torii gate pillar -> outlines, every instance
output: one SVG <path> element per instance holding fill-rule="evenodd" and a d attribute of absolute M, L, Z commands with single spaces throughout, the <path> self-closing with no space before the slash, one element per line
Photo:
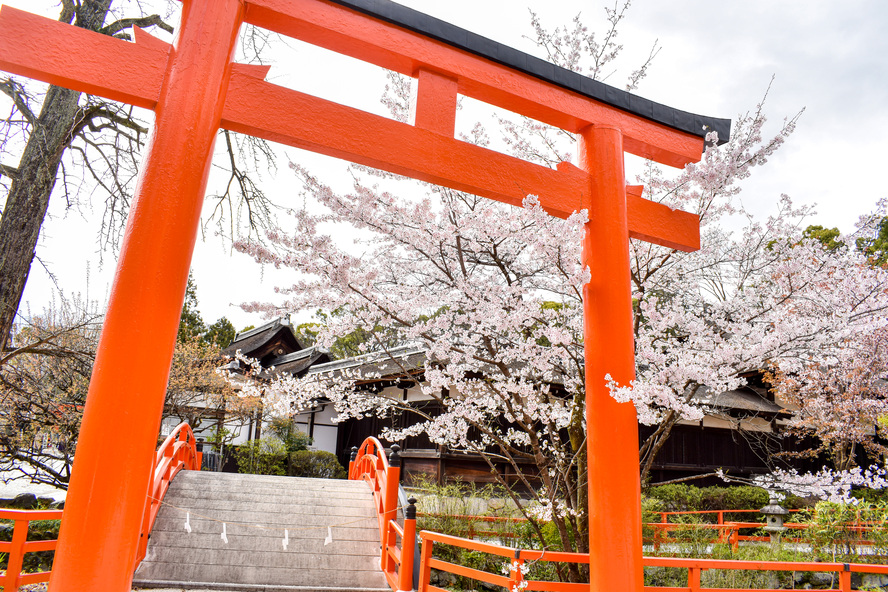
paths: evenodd
<path fill-rule="evenodd" d="M 630 283 L 629 235 L 622 135 L 618 128 L 592 125 L 581 130 L 578 139 L 578 159 L 580 166 L 590 174 L 590 189 L 585 207 L 588 213 L 582 252 L 582 263 L 590 269 L 591 279 L 583 288 L 587 445 L 588 460 L 590 579 L 592 591 L 642 590 L 643 582 L 641 515 L 636 503 L 640 493 L 637 416 L 633 403 L 618 403 L 611 395 L 604 377 L 607 373 L 621 385 L 627 385 L 635 378 L 633 316 Z"/>
<path fill-rule="evenodd" d="M 181 28 L 167 65 L 166 77 L 157 102 L 155 125 L 128 220 L 98 349 L 76 451 L 63 522 L 50 581 L 52 592 L 81 591 L 122 592 L 131 588 L 145 501 L 154 471 L 154 453 L 173 350 L 216 137 L 225 101 L 233 54 L 244 10 L 243 0 L 184 1 Z"/>

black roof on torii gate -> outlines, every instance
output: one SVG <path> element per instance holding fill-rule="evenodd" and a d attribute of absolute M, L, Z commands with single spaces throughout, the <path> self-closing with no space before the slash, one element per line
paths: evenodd
<path fill-rule="evenodd" d="M 731 120 L 698 115 L 666 106 L 592 79 L 428 15 L 388 0 L 330 0 L 335 3 L 347 7 L 475 54 L 630 113 L 696 136 L 704 137 L 708 131 L 717 131 L 719 145 L 727 142 L 730 136 Z"/>

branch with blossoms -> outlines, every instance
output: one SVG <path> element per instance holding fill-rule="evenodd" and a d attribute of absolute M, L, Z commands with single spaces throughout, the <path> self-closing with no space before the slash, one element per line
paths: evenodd
<path fill-rule="evenodd" d="M 747 479 L 731 476 L 721 470 L 717 471 L 718 476 L 727 482 L 739 483 L 759 487 L 779 496 L 787 494 L 805 498 L 812 498 L 834 502 L 855 504 L 859 501 L 851 495 L 853 488 L 883 489 L 888 487 L 888 472 L 885 468 L 874 465 L 868 468 L 856 467 L 848 470 L 838 471 L 827 468 L 815 473 L 800 473 L 795 470 L 776 470 L 770 474 L 757 476 Z"/>

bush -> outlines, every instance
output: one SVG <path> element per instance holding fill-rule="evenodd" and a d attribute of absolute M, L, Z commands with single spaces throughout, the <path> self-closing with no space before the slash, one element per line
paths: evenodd
<path fill-rule="evenodd" d="M 645 493 L 648 498 L 659 500 L 660 504 L 658 511 L 674 512 L 679 511 L 704 511 L 758 509 L 768 504 L 769 495 L 765 489 L 749 486 L 735 486 L 723 487 L 713 486 L 701 488 L 684 484 L 669 484 L 648 488 Z M 805 508 L 807 504 L 804 499 L 789 495 L 781 504 L 784 508 L 791 509 Z M 757 515 L 753 517 L 745 513 L 731 514 L 726 512 L 725 521 L 754 521 L 760 519 Z M 701 516 L 705 522 L 717 522 L 717 514 L 705 514 Z"/>
<path fill-rule="evenodd" d="M 239 473 L 270 475 L 287 475 L 287 457 L 285 445 L 277 438 L 260 438 L 235 447 L 234 455 L 238 468 Z"/>
<path fill-rule="evenodd" d="M 327 451 L 299 450 L 288 454 L 288 463 L 287 474 L 291 476 L 334 479 L 347 479 L 347 472 L 338 461 L 337 456 Z"/>
<path fill-rule="evenodd" d="M 888 555 L 888 502 L 869 503 L 861 502 L 855 505 L 827 502 L 819 502 L 814 510 L 802 518 L 808 526 L 801 534 L 803 541 L 809 545 L 815 558 L 821 561 L 851 563 L 883 563 Z M 864 541 L 868 543 L 864 548 L 860 546 Z"/>

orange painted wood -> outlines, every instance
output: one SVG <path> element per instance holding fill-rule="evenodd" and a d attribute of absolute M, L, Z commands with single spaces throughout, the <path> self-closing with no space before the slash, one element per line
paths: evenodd
<path fill-rule="evenodd" d="M 251 22 L 421 79 L 415 128 L 262 82 L 268 68 L 229 64 L 247 0 L 185 0 L 180 35 L 173 48 L 138 31 L 135 45 L 6 9 L 0 15 L 0 68 L 157 110 L 157 122 L 128 224 L 90 386 L 51 590 L 128 590 L 141 527 L 153 517 L 144 505 L 148 493 L 162 493 L 182 461 L 165 454 L 160 482 L 151 483 L 153 446 L 216 132 L 219 125 L 514 204 L 535 193 L 549 212 L 563 217 L 584 207 L 590 215 L 583 257 L 594 278 L 584 290 L 590 473 L 590 512 L 593 588 L 640 590 L 640 519 L 638 503 L 636 424 L 631 406 L 615 404 L 602 384 L 605 371 L 625 385 L 633 378 L 631 302 L 628 286 L 628 239 L 632 236 L 690 250 L 700 243 L 691 218 L 626 192 L 622 161 L 624 150 L 675 166 L 700 159 L 704 140 L 625 112 L 450 46 L 321 0 L 250 0 L 245 16 Z M 581 170 L 563 162 L 555 171 L 454 140 L 450 122 L 455 91 L 579 134 Z M 382 525 L 392 511 L 391 490 L 396 483 L 379 451 L 359 466 L 375 490 L 382 539 L 395 535 Z M 108 440 L 118 444 L 109 453 Z"/>
<path fill-rule="evenodd" d="M 93 32 L 6 6 L 0 7 L 0 69 L 68 88 L 151 109 L 157 104 L 171 46 L 142 31 L 137 31 L 134 43 Z"/>
<path fill-rule="evenodd" d="M 621 130 L 608 127 L 591 126 L 581 131 L 578 144 L 579 161 L 590 176 L 589 218 L 583 242 L 582 264 L 590 269 L 591 279 L 583 288 L 587 446 L 588 450 L 590 582 L 593 590 L 615 590 L 642 592 L 643 580 L 637 417 L 633 403 L 618 403 L 611 395 L 604 376 L 610 375 L 619 385 L 628 386 L 635 376 L 633 319 L 630 277 L 628 216 Z"/>
<path fill-rule="evenodd" d="M 680 568 L 689 569 L 689 587 L 643 587 L 644 592 L 704 590 L 734 590 L 738 592 L 746 592 L 746 589 L 703 588 L 700 584 L 701 571 L 710 569 L 733 570 L 838 572 L 842 589 L 826 592 L 841 592 L 850 591 L 850 573 L 888 574 L 888 565 L 799 562 L 780 562 L 698 559 L 666 557 L 643 557 L 643 566 Z M 433 558 L 433 546 L 437 542 L 470 550 L 511 558 L 518 556 L 524 561 L 552 561 L 589 563 L 589 555 L 578 561 L 570 557 L 582 558 L 584 554 L 566 553 L 545 553 L 541 551 L 509 548 L 423 530 L 419 535 L 423 542 L 419 592 L 437 589 L 427 584 L 430 567 L 482 581 L 496 583 L 492 578 L 508 579 L 497 575 L 466 568 Z M 530 591 L 553 592 L 576 592 L 589 589 L 589 584 L 564 583 L 533 580 L 528 580 L 526 589 Z M 763 590 L 760 592 L 779 592 L 776 590 Z"/>
<path fill-rule="evenodd" d="M 402 542 L 402 548 L 401 555 L 399 559 L 399 589 L 404 591 L 413 589 L 413 570 L 416 544 L 416 519 L 404 519 L 404 528 L 401 534 Z"/>
<path fill-rule="evenodd" d="M 682 210 L 675 210 L 665 205 L 641 197 L 641 186 L 632 186 L 627 189 L 627 212 L 629 223 L 629 237 L 636 239 L 687 252 L 699 250 L 700 246 L 699 216 Z"/>
<path fill-rule="evenodd" d="M 29 520 L 25 519 L 16 519 L 14 525 L 13 533 L 9 552 L 7 568 L 0 582 L 5 590 L 16 592 L 20 583 L 20 575 L 23 563 L 24 552 L 23 548 L 24 544 L 27 539 Z"/>
<path fill-rule="evenodd" d="M 82 423 L 50 587 L 53 592 L 122 592 L 130 589 L 155 459 L 155 452 L 168 376 L 214 144 L 221 117 L 232 56 L 243 12 L 241 0 L 188 0 L 183 3 L 182 21 L 156 108 L 156 122 L 129 217 L 100 340 Z M 69 47 L 71 54 L 83 54 L 91 48 Z"/>
<path fill-rule="evenodd" d="M 419 128 L 435 132 L 450 137 L 454 137 L 457 102 L 457 80 L 423 68 L 416 73 L 417 85 L 411 115 L 411 123 Z"/>
<path fill-rule="evenodd" d="M 626 151 L 672 166 L 681 166 L 699 160 L 704 146 L 702 138 L 681 132 L 625 112 L 473 54 L 334 4 L 315 0 L 250 0 L 245 19 L 249 23 L 410 76 L 423 67 L 449 75 L 458 81 L 459 93 L 575 133 L 590 124 L 613 125 L 624 131 Z"/>
<path fill-rule="evenodd" d="M 164 497 L 172 480 L 180 470 L 201 470 L 201 456 L 196 449 L 196 439 L 190 426 L 186 421 L 176 426 L 165 440 L 158 448 L 155 457 L 152 483 L 149 489 L 148 497 L 143 516 L 138 550 L 135 561 L 134 569 L 145 556 L 147 549 L 148 540 Z"/>
<path fill-rule="evenodd" d="M 520 205 L 528 194 L 537 195 L 543 208 L 552 215 L 563 218 L 584 207 L 590 175 L 570 163 L 561 163 L 555 170 L 433 132 L 265 82 L 236 65 L 233 71 L 222 123 L 225 128 L 373 167 L 478 195 L 513 205 Z M 699 228 L 694 226 L 697 216 L 646 200 L 633 195 L 629 226 L 629 235 L 669 247 L 690 250 L 699 247 Z"/>
<path fill-rule="evenodd" d="M 419 128 L 268 83 L 242 74 L 236 66 L 232 76 L 222 124 L 225 128 L 374 167 L 519 206 L 528 194 L 539 195 L 544 208 L 553 215 L 564 218 L 582 205 L 579 196 L 586 174 L 569 164 L 557 171 Z"/>
<path fill-rule="evenodd" d="M 442 570 L 454 574 L 504 587 L 508 590 L 512 589 L 509 578 L 475 569 L 462 566 L 455 564 L 432 558 L 429 563 L 431 568 Z"/>
<path fill-rule="evenodd" d="M 559 172 L 499 153 L 452 139 L 456 97 L 452 79 L 421 69 L 418 100 L 419 126 L 414 127 L 262 82 L 270 67 L 236 64 L 223 125 L 230 129 L 406 175 L 518 206 L 528 194 L 538 195 L 549 214 L 564 218 L 581 207 L 585 176 L 575 167 L 564 162 Z M 0 62 L 2 68 L 51 83 L 148 108 L 155 107 L 171 46 L 139 31 L 136 44 L 112 38 L 4 6 L 0 16 L 0 55 L 17 56 L 16 62 Z M 672 248 L 687 250 L 699 248 L 699 232 L 695 226 L 696 216 L 639 198 L 630 200 L 630 236 Z M 12 51 L 24 26 L 67 44 L 87 45 L 94 56 L 111 55 L 107 61 L 74 60 L 68 46 L 29 44 L 27 53 Z M 144 70 L 118 71 L 117 63 L 146 63 Z M 267 105 L 266 111 L 253 112 L 256 105 Z M 429 130 L 448 138 L 432 139 Z M 331 135 L 331 129 L 342 129 L 340 136 Z M 292 113 L 306 114 L 300 119 L 293 119 Z M 27 64 L 41 64 L 39 71 Z"/>

